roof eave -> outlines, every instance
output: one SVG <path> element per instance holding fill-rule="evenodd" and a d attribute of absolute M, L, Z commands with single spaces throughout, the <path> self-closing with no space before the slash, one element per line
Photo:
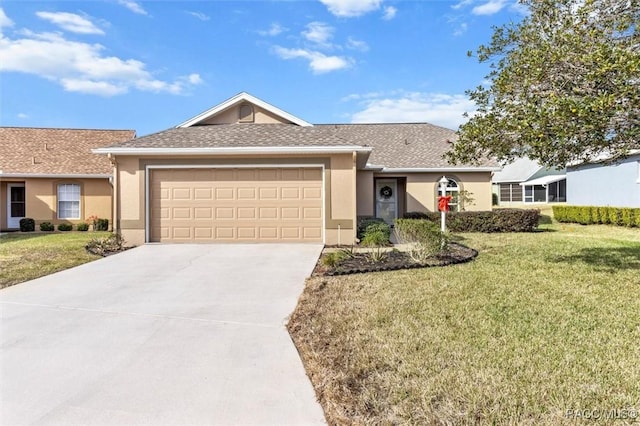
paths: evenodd
<path fill-rule="evenodd" d="M 502 169 L 499 167 L 443 167 L 421 168 L 394 168 L 384 167 L 381 171 L 381 173 L 431 173 L 435 172 L 442 173 L 469 172 L 494 172 Z"/>
<path fill-rule="evenodd" d="M 373 148 L 354 145 L 355 146 L 316 146 L 294 147 L 284 146 L 262 147 L 221 147 L 199 148 L 128 148 L 124 147 L 100 148 L 91 151 L 95 154 L 130 155 L 147 155 L 166 156 L 175 155 L 179 156 L 198 155 L 228 155 L 277 154 L 321 154 L 344 153 L 358 152 L 359 153 L 370 153 Z"/>
<path fill-rule="evenodd" d="M 203 121 L 239 103 L 244 101 L 252 103 L 257 106 L 300 126 L 313 126 L 312 124 L 303 120 L 249 94 L 245 92 L 242 92 L 231 98 L 176 126 L 176 128 L 181 128 L 190 127 Z"/>
<path fill-rule="evenodd" d="M 0 178 L 38 178 L 75 179 L 108 179 L 113 176 L 110 174 L 70 174 L 66 173 L 62 174 L 48 173 L 4 173 L 0 171 Z"/>

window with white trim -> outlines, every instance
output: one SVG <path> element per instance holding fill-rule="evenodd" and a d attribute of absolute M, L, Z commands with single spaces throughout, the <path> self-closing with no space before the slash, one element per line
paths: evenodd
<path fill-rule="evenodd" d="M 80 219 L 80 184 L 59 184 L 57 192 L 58 214 L 58 219 Z"/>
<path fill-rule="evenodd" d="M 446 189 L 446 195 L 452 197 L 449 203 L 450 211 L 453 212 L 458 212 L 460 209 L 459 202 L 459 198 L 460 188 L 456 180 L 448 177 L 447 176 L 448 182 Z M 437 196 L 441 196 L 440 188 L 439 186 L 436 188 L 437 192 Z"/>

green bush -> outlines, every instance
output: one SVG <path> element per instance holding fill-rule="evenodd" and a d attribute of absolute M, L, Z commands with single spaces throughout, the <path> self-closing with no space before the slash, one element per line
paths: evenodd
<path fill-rule="evenodd" d="M 58 230 L 61 231 L 65 232 L 70 231 L 73 229 L 73 225 L 68 223 L 63 223 L 58 225 Z"/>
<path fill-rule="evenodd" d="M 496 206 L 499 205 L 499 201 L 498 194 L 494 193 L 492 193 L 492 206 Z"/>
<path fill-rule="evenodd" d="M 48 231 L 46 232 L 54 231 L 54 225 L 50 222 L 41 222 L 39 226 L 40 231 Z"/>
<path fill-rule="evenodd" d="M 479 211 L 451 212 L 446 214 L 446 226 L 448 231 L 455 232 L 482 232 L 486 233 L 503 232 L 533 232 L 537 228 L 540 217 L 540 211 L 536 209 L 497 209 L 492 211 Z M 426 219 L 439 224 L 440 222 L 440 212 L 409 212 L 403 216 L 406 219 Z"/>
<path fill-rule="evenodd" d="M 22 232 L 31 232 L 35 231 L 35 220 L 31 218 L 22 218 L 24 219 L 20 219 L 19 224 L 21 233 Z"/>
<path fill-rule="evenodd" d="M 559 205 L 553 207 L 554 216 L 557 221 L 565 223 L 577 223 L 585 225 L 594 224 L 609 224 L 618 226 L 635 227 L 640 227 L 640 208 L 597 207 L 593 206 L 571 206 Z"/>
<path fill-rule="evenodd" d="M 390 242 L 391 228 L 386 222 L 382 221 L 383 222 L 378 222 L 369 224 L 366 228 L 364 232 L 363 237 L 361 241 L 366 245 L 365 241 L 374 242 L 378 242 L 373 245 L 386 245 Z"/>
<path fill-rule="evenodd" d="M 323 265 L 328 267 L 333 268 L 337 267 L 342 261 L 346 260 L 349 257 L 343 249 L 338 251 L 331 252 L 323 255 L 320 260 Z"/>
<path fill-rule="evenodd" d="M 90 224 L 82 222 L 84 223 L 78 223 L 76 227 L 77 231 L 88 231 L 89 227 L 89 225 Z"/>
<path fill-rule="evenodd" d="M 361 241 L 364 237 L 365 232 L 369 225 L 374 224 L 382 223 L 386 224 L 385 219 L 378 218 L 371 216 L 363 216 L 358 218 L 357 231 L 356 237 Z"/>
<path fill-rule="evenodd" d="M 395 231 L 400 241 L 408 245 L 408 253 L 414 262 L 422 264 L 429 258 L 437 254 L 446 247 L 447 241 L 447 236 L 443 234 L 437 224 L 427 219 L 397 219 L 395 222 Z"/>
<path fill-rule="evenodd" d="M 94 227 L 94 231 L 108 231 L 109 225 L 109 220 L 107 219 L 103 219 L 99 218 L 95 223 Z"/>

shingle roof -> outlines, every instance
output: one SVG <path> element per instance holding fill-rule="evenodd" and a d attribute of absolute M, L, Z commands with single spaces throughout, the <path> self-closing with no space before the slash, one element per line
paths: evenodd
<path fill-rule="evenodd" d="M 369 163 L 390 168 L 435 168 L 455 167 L 442 157 L 450 149 L 450 142 L 456 140 L 456 134 L 452 130 L 425 123 L 403 124 L 326 124 L 307 127 L 285 124 L 249 124 L 207 125 L 182 128 L 174 128 L 111 146 L 108 148 L 167 148 L 184 149 L 195 148 L 260 147 L 353 146 L 373 147 L 373 151 L 369 158 Z M 476 166 L 481 167 L 498 167 L 498 162 L 487 160 Z"/>
<path fill-rule="evenodd" d="M 109 160 L 106 156 L 93 154 L 90 149 L 101 147 L 135 138 L 135 130 L 99 130 L 5 127 L 0 127 L 0 170 L 2 174 L 59 174 L 64 175 L 87 174 L 112 174 L 112 167 Z"/>

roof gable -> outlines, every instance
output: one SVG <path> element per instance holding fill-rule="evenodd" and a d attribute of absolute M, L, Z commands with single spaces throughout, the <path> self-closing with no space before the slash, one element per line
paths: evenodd
<path fill-rule="evenodd" d="M 31 175 L 110 175 L 112 171 L 111 163 L 107 157 L 93 154 L 92 149 L 130 140 L 135 137 L 135 130 L 99 130 L 42 128 L 0 127 L 0 178 L 4 175 L 24 176 Z"/>
<path fill-rule="evenodd" d="M 305 121 L 282 110 L 249 94 L 244 91 L 233 97 L 190 119 L 176 126 L 178 128 L 183 128 L 207 124 L 231 124 L 232 121 L 229 116 L 229 111 L 235 108 L 239 108 L 241 104 L 247 103 L 253 105 L 256 110 L 255 113 L 262 114 L 266 121 L 262 121 L 283 124 L 294 124 L 300 126 L 312 126 L 312 124 Z"/>

